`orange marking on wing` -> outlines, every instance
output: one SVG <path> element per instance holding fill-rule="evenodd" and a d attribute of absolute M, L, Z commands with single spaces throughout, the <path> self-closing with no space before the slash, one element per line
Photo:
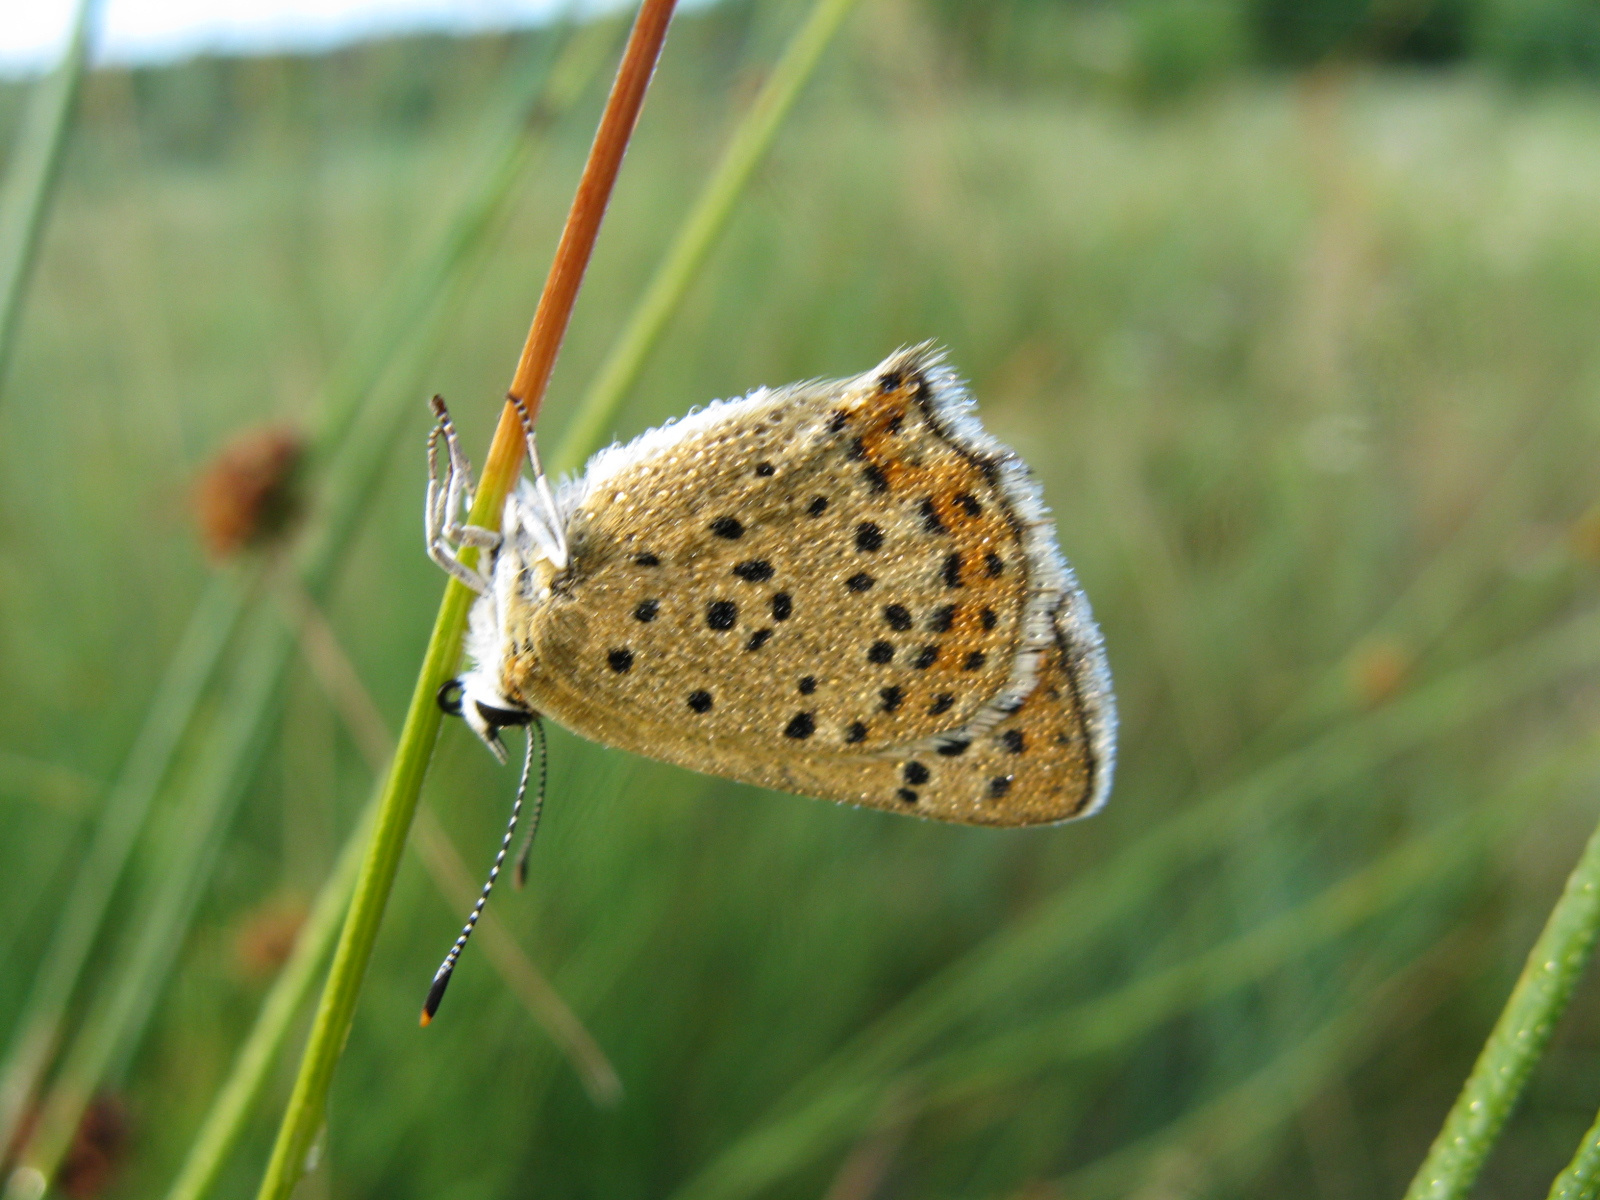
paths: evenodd
<path fill-rule="evenodd" d="M 875 389 L 849 409 L 855 420 L 864 460 L 881 471 L 891 491 L 897 491 L 917 481 L 913 477 L 919 473 L 894 452 L 892 441 L 906 418 L 911 400 L 911 389 L 903 385 L 897 390 Z"/>

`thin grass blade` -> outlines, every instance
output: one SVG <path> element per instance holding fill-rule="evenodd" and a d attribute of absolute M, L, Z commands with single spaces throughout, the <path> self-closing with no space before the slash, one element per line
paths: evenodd
<path fill-rule="evenodd" d="M 1515 987 L 1419 1171 L 1406 1194 L 1407 1200 L 1456 1200 L 1467 1196 L 1551 1037 L 1600 936 L 1600 831 L 1597 827 L 1587 843 L 1528 958 Z"/>
<path fill-rule="evenodd" d="M 426 313 L 421 328 L 391 327 L 386 335 L 351 353 L 357 365 L 334 372 L 343 383 L 327 396 L 332 410 L 348 405 L 347 393 L 367 396 L 348 423 L 330 422 L 323 437 L 344 436 L 328 464 L 323 499 L 296 559 L 303 587 L 316 596 L 327 586 L 362 513 L 374 481 L 410 411 L 421 375 L 443 340 L 447 317 L 457 309 L 474 261 L 478 260 L 528 160 L 529 143 L 517 121 L 490 160 L 482 185 L 448 229 L 437 252 L 424 258 L 399 288 L 406 298 L 394 305 L 399 314 Z M 98 1079 L 137 1043 L 171 954 L 175 952 L 209 858 L 210 842 L 197 836 L 163 881 L 163 892 L 153 903 L 164 919 L 140 924 L 139 947 L 126 962 L 131 973 L 111 990 L 124 998 L 97 1009 L 44 1113 L 28 1155 L 28 1167 L 49 1177 Z M 242 600 L 221 618 L 207 605 L 193 626 L 210 634 L 202 652 L 175 661 L 169 672 L 190 685 L 165 722 L 146 721 L 151 767 L 136 776 L 149 784 L 142 806 L 107 803 L 111 829 L 103 859 L 118 858 L 114 871 L 92 856 L 75 889 L 83 943 L 56 944 L 45 967 L 55 985 L 39 1004 L 57 1022 L 110 900 L 110 881 L 118 876 L 148 811 L 148 806 L 242 610 Z M 182 803 L 192 829 L 224 827 L 249 779 L 248 756 L 270 714 L 295 640 L 273 612 L 255 616 L 254 648 L 245 652 L 249 666 L 229 689 L 206 763 Z M 23 1044 L 29 1053 L 17 1073 L 35 1080 L 48 1062 L 57 1026 Z M 585 41 L 585 54 L 592 56 L 603 32 Z M 519 115 L 529 104 L 523 92 L 514 108 Z M 63 949 L 82 949 L 70 959 Z"/>
<path fill-rule="evenodd" d="M 1003 930 L 934 977 L 808 1077 L 762 1121 L 672 1194 L 674 1200 L 723 1200 L 750 1195 L 789 1172 L 836 1105 L 835 1089 L 856 1093 L 863 1083 L 905 1065 L 971 1013 L 982 1012 L 993 995 L 1011 994 L 1041 974 L 1059 971 L 1063 956 L 1086 949 L 1103 932 L 1158 892 L 1173 871 L 1228 843 L 1245 825 L 1257 825 L 1270 808 L 1286 816 L 1313 796 L 1329 794 L 1374 765 L 1600 660 L 1600 626 L 1594 613 L 1586 613 L 1501 653 L 1459 669 L 1370 713 L 1348 720 L 1309 744 L 1195 800 L 1107 861 L 1042 903 L 1033 915 Z"/>
<path fill-rule="evenodd" d="M 0 202 L 0 394 L 13 347 L 28 280 L 49 210 L 101 6 L 101 0 L 78 0 L 67 44 L 55 69 L 37 84 L 30 99 Z"/>
<path fill-rule="evenodd" d="M 178 747 L 243 609 L 250 582 L 235 571 L 223 571 L 211 581 L 196 608 L 152 700 L 137 739 L 101 809 L 90 844 L 38 966 L 9 1043 L 0 1080 L 0 1144 L 15 1144 L 20 1123 L 60 1039 L 65 1013 L 123 871 Z"/>
<path fill-rule="evenodd" d="M 286 1200 L 307 1167 L 307 1157 L 322 1121 L 333 1072 L 346 1039 L 365 972 L 437 736 L 441 716 L 433 696 L 458 660 L 471 593 L 454 579 L 446 587 L 383 794 L 376 831 L 371 840 L 290 1100 L 259 1193 L 260 1200 Z M 675 6 L 673 0 L 644 0 L 637 18 L 509 392 L 535 420 L 629 138 L 634 127 Z M 469 519 L 478 524 L 492 523 L 521 463 L 523 444 L 518 403 L 508 402 L 503 409 Z"/>

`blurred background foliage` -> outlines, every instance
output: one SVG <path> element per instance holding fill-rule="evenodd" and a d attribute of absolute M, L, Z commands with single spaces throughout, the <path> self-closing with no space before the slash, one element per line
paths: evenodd
<path fill-rule="evenodd" d="M 988 425 L 1033 464 L 1106 633 L 1125 726 L 1113 804 L 1092 822 L 1033 833 L 949 828 L 754 791 L 554 736 L 550 801 L 529 888 L 492 906 L 614 1062 L 626 1093 L 601 1108 L 474 944 L 438 1022 L 419 1034 L 416 1008 L 463 914 L 405 863 L 336 1086 L 325 1150 L 307 1197 L 1370 1197 L 1403 1192 L 1596 815 L 1600 644 L 1600 222 L 1600 7 L 1577 0 L 1047 3 L 861 0 L 614 426 L 625 437 L 716 395 L 867 367 L 898 344 L 937 337 L 973 384 Z M 98 806 L 212 570 L 191 517 L 196 475 L 239 429 L 319 426 L 318 386 L 416 248 L 438 237 L 480 160 L 486 109 L 548 32 L 466 39 L 408 38 L 307 58 L 212 59 L 91 74 L 0 405 L 0 949 L 0 1028 L 21 1005 Z M 61 1185 L 69 1196 L 162 1196 L 373 781 L 348 705 L 328 698 L 313 645 L 291 671 L 147 1035 L 113 1070 L 79 1134 Z M 460 302 L 323 604 L 334 635 L 390 728 L 399 721 L 442 581 L 419 545 L 427 393 L 443 391 L 480 458 L 595 121 L 600 88 L 536 126 L 545 151 Z M 803 5 L 751 0 L 686 13 L 672 34 L 541 421 L 555 440 Z M 1482 1197 L 1540 1195 L 1600 1104 L 1600 994 L 1588 980 L 1486 1173 Z M 424 798 L 475 873 L 491 856 L 513 783 L 459 727 L 446 728 Z M 178 757 L 68 1015 L 88 1012 L 181 830 L 177 795 L 205 749 L 203 732 Z M 277 1069 L 214 1194 L 251 1194 L 291 1077 L 292 1054 Z M 0 119 L 16 128 L 23 88 L 7 86 Z"/>

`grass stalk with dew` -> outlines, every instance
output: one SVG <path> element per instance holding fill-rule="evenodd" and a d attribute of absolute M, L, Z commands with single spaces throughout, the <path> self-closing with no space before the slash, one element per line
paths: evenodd
<path fill-rule="evenodd" d="M 902 1069 L 971 1015 L 1061 969 L 1064 956 L 1080 952 L 1156 894 L 1179 868 L 1225 846 L 1270 813 L 1285 819 L 1314 797 L 1333 794 L 1372 767 L 1600 661 L 1600 623 L 1591 611 L 1436 679 L 1374 711 L 1344 721 L 1315 740 L 1201 796 L 1114 856 L 1037 905 L 1033 913 L 977 946 L 919 988 L 802 1081 L 773 1110 L 673 1193 L 673 1200 L 726 1200 L 754 1195 L 809 1159 L 821 1129 L 834 1129 L 840 1096 L 860 1096 L 860 1087 Z"/>
<path fill-rule="evenodd" d="M 389 449 L 411 412 L 418 380 L 441 344 L 449 315 L 457 311 L 475 263 L 479 263 L 534 150 L 524 120 L 531 103 L 553 113 L 568 107 L 596 68 L 612 28 L 601 23 L 580 34 L 554 70 L 520 71 L 512 91 L 509 112 L 476 186 L 437 242 L 405 272 L 381 318 L 356 340 L 332 371 L 321 408 L 327 414 L 312 453 L 327 460 L 322 499 L 296 563 L 302 586 L 315 596 L 325 588 L 343 557 Z M 194 719 L 201 696 L 248 608 L 240 568 L 224 568 L 208 587 L 149 710 L 135 747 L 102 810 L 98 826 L 10 1044 L 0 1090 L 0 1116 L 13 1133 L 54 1050 L 68 1003 L 153 799 Z M 70 1055 L 76 1064 L 53 1093 L 26 1153 L 18 1186 L 53 1170 L 94 1087 L 112 1061 L 132 1051 L 170 958 L 187 923 L 210 842 L 200 838 L 166 878 L 155 906 L 177 925 L 145 923 L 124 970 L 140 974 L 139 996 L 104 1002 Z M 223 709 L 214 720 L 205 766 L 186 790 L 189 827 L 224 825 L 250 774 L 244 761 L 269 715 L 294 644 L 293 635 L 271 611 L 255 612 L 244 656 L 254 666 L 236 673 Z M 113 995 L 127 991 L 128 976 L 110 986 Z"/>
<path fill-rule="evenodd" d="M 1553 1182 L 1547 1200 L 1596 1200 L 1600 1195 L 1600 1117 L 1585 1134 L 1574 1157 Z"/>
<path fill-rule="evenodd" d="M 1600 935 L 1600 829 L 1595 828 L 1527 959 L 1514 989 L 1406 1195 L 1406 1200 L 1457 1200 L 1468 1195 L 1567 1006 Z"/>
<path fill-rule="evenodd" d="M 290 1099 L 258 1194 L 261 1200 L 284 1200 L 307 1168 L 307 1157 L 322 1121 L 333 1071 L 346 1040 L 362 982 L 442 719 L 433 697 L 456 666 L 472 593 L 453 578 L 448 582 L 381 799 L 378 817 Z M 469 515 L 471 523 L 492 526 L 520 467 L 524 448 L 522 420 L 535 421 L 604 213 L 670 23 L 676 0 L 643 0 L 580 182 L 499 421 Z M 462 556 L 470 567 L 477 557 L 468 547 Z"/>
<path fill-rule="evenodd" d="M 11 159 L 11 164 L 0 199 L 0 396 L 20 317 L 28 280 L 50 206 L 103 0 L 77 0 L 67 43 L 55 68 L 35 85 Z"/>

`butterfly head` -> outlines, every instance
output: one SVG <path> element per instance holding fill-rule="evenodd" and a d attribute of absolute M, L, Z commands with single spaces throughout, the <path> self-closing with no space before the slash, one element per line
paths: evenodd
<path fill-rule="evenodd" d="M 526 726 L 538 715 L 521 705 L 505 698 L 488 682 L 482 671 L 474 670 L 446 682 L 437 692 L 437 703 L 445 714 L 462 718 L 503 765 L 507 760 L 507 751 L 500 738 L 500 730 L 510 726 Z"/>

